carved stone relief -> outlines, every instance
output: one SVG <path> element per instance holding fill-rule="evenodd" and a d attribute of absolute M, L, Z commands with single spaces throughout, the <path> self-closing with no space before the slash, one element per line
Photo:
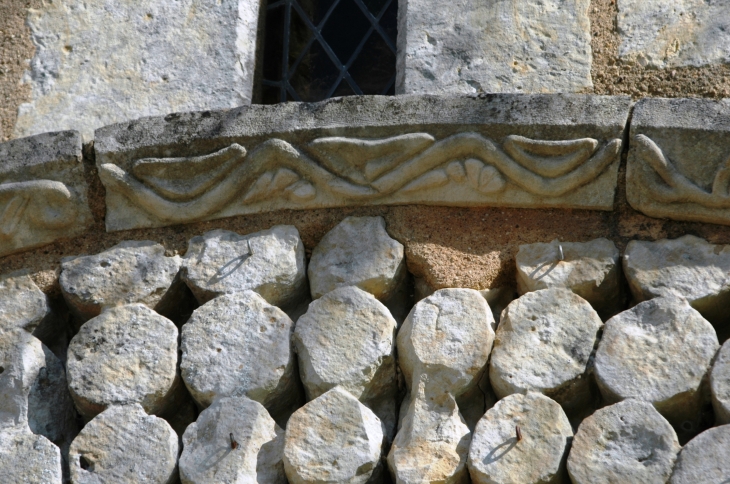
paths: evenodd
<path fill-rule="evenodd" d="M 533 131 L 517 124 L 490 129 L 490 124 L 437 124 L 427 131 L 416 129 L 421 123 L 364 130 L 356 118 L 351 121 L 357 135 L 347 135 L 346 129 L 318 128 L 310 121 L 305 129 L 273 129 L 258 136 L 251 135 L 265 117 L 262 113 L 251 113 L 253 129 L 241 136 L 216 137 L 194 156 L 148 156 L 155 153 L 170 153 L 170 149 L 151 147 L 126 151 L 102 132 L 97 160 L 99 175 L 107 191 L 107 230 L 117 230 L 170 225 L 282 209 L 303 209 L 382 204 L 416 204 L 466 206 L 553 207 L 612 210 L 621 148 L 622 124 L 594 129 L 560 127 L 539 137 L 528 136 Z M 200 119 L 185 126 L 194 131 L 210 120 Z M 122 124 L 108 128 L 112 133 L 122 129 Z M 276 107 L 267 109 L 292 110 L 291 106 Z M 365 98 L 360 103 L 376 100 Z M 114 145 L 111 151 L 104 147 Z"/>
<path fill-rule="evenodd" d="M 81 138 L 77 132 L 57 132 L 24 138 L 0 144 L 0 256 L 50 243 L 59 238 L 75 236 L 85 231 L 93 220 L 86 198 L 86 188 L 81 160 Z"/>
<path fill-rule="evenodd" d="M 698 221 L 730 225 L 730 128 L 730 110 L 722 103 L 705 100 L 678 100 L 659 99 L 641 101 L 637 104 L 630 143 L 629 160 L 627 170 L 627 198 L 632 207 L 650 216 L 691 221 Z M 684 114 L 680 117 L 676 116 L 677 111 Z"/>

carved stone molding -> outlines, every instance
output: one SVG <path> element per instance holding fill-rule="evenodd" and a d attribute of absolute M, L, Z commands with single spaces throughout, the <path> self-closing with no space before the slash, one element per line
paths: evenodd
<path fill-rule="evenodd" d="M 82 147 L 79 132 L 66 131 L 23 138 L 0 144 L 0 256 L 50 243 L 60 238 L 76 236 L 86 231 L 93 220 L 88 206 L 81 154 Z"/>
<path fill-rule="evenodd" d="M 697 221 L 730 225 L 730 106 L 723 102 L 695 99 L 645 99 L 636 105 L 631 131 L 629 158 L 627 170 L 627 198 L 632 207 L 650 216 L 689 221 Z"/>
<path fill-rule="evenodd" d="M 98 130 L 96 143 L 98 171 L 107 192 L 107 230 L 162 226 L 281 209 L 300 209 L 383 204 L 416 204 L 469 206 L 549 207 L 612 210 L 621 148 L 621 136 L 628 113 L 629 99 L 591 96 L 538 96 L 501 95 L 484 98 L 442 98 L 411 96 L 399 98 L 361 97 L 307 105 L 290 103 L 276 106 L 256 106 L 238 111 L 176 115 L 163 118 L 150 118 Z"/>

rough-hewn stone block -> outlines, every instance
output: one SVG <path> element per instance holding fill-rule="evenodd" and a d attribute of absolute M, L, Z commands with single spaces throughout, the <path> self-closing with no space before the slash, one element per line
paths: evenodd
<path fill-rule="evenodd" d="M 622 135 L 629 111 L 629 98 L 569 95 L 507 95 L 449 98 L 425 96 L 343 98 L 316 104 L 289 103 L 272 106 L 254 106 L 228 111 L 169 115 L 109 126 L 97 131 L 95 145 L 100 177 L 107 190 L 107 230 L 162 226 L 279 209 L 297 209 L 390 204 L 418 204 L 468 206 L 553 207 L 610 210 L 613 206 Z"/>
<path fill-rule="evenodd" d="M 77 128 L 87 141 L 92 139 L 94 129 L 107 124 L 145 116 L 200 109 L 222 109 L 250 103 L 252 89 L 259 6 L 259 0 L 224 0 L 213 2 L 198 0 L 150 0 L 143 3 L 112 0 L 71 0 L 60 2 L 44 2 L 42 7 L 29 13 L 28 22 L 36 51 L 26 78 L 32 89 L 31 101 L 20 106 L 15 136 L 25 136 L 46 131 Z"/>
<path fill-rule="evenodd" d="M 485 2 L 459 1 L 446 5 L 437 0 L 400 0 L 396 91 L 400 93 L 550 92 L 579 92 L 592 88 L 591 74 L 592 54 L 590 40 L 589 0 L 560 0 L 534 1 L 506 0 Z"/>
<path fill-rule="evenodd" d="M 60 238 L 76 236 L 85 231 L 93 220 L 87 201 L 82 161 L 82 145 L 79 133 L 71 131 L 44 134 L 15 140 L 0 144 L 0 256 L 50 243 Z"/>
<path fill-rule="evenodd" d="M 726 100 L 680 99 L 643 99 L 636 104 L 631 124 L 630 145 L 627 172 L 627 199 L 632 207 L 650 216 L 680 220 L 705 222 L 730 225 L 730 103 Z"/>
<path fill-rule="evenodd" d="M 730 0 L 716 0 L 709 2 L 705 0 L 618 0 L 618 27 L 621 40 L 619 55 L 624 61 L 635 63 L 643 67 L 662 68 L 684 66 L 704 66 L 709 64 L 730 62 Z"/>

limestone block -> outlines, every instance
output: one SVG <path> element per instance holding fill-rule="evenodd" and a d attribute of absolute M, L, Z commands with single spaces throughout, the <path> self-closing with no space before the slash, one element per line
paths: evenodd
<path fill-rule="evenodd" d="M 312 252 L 308 272 L 312 298 L 316 299 L 339 287 L 355 286 L 372 294 L 381 301 L 388 301 L 397 291 L 399 284 L 403 283 L 406 274 L 406 270 L 403 245 L 389 236 L 385 229 L 385 220 L 381 217 L 347 217 L 324 236 Z"/>
<path fill-rule="evenodd" d="M 397 402 L 398 387 L 396 373 L 395 341 L 396 323 L 387 308 L 370 294 L 354 286 L 337 288 L 311 303 L 308 310 L 297 322 L 293 338 L 298 357 L 300 374 L 308 400 L 313 400 L 336 386 L 340 386 L 373 410 L 383 423 L 388 436 L 393 437 L 397 423 Z"/>
<path fill-rule="evenodd" d="M 712 397 L 712 402 L 715 414 L 717 424 L 730 424 L 730 340 L 727 340 L 722 346 L 715 359 L 710 375 L 710 381 Z"/>
<path fill-rule="evenodd" d="M 77 236 L 86 231 L 93 221 L 87 199 L 82 158 L 82 146 L 80 134 L 74 130 L 62 132 L 47 133 L 0 143 L 0 257 L 9 254 L 49 244 L 60 238 Z"/>
<path fill-rule="evenodd" d="M 583 92 L 592 88 L 591 71 L 592 58 L 588 0 L 528 2 L 513 0 L 497 2 L 461 2 L 448 10 L 433 0 L 408 0 L 400 1 L 396 91 L 402 94 L 431 93 L 435 94 L 513 92 Z"/>
<path fill-rule="evenodd" d="M 305 298 L 307 290 L 306 269 L 306 258 L 303 244 L 295 227 L 282 225 L 266 230 L 243 236 L 224 230 L 214 230 L 190 239 L 187 252 L 183 258 L 182 277 L 201 305 L 220 295 L 247 290 L 252 290 L 258 293 L 272 305 L 280 306 L 291 306 Z"/>
<path fill-rule="evenodd" d="M 543 207 L 612 210 L 624 128 L 629 114 L 630 98 L 581 95 L 530 95 L 506 94 L 470 97 L 405 96 L 401 97 L 359 96 L 313 104 L 286 103 L 235 110 L 184 114 L 142 119 L 98 129 L 94 146 L 99 175 L 106 190 L 106 226 L 109 231 L 165 226 L 282 209 L 306 209 L 376 205 L 426 204 L 470 207 L 474 206 Z M 573 9 L 561 5 L 560 15 L 572 15 Z M 554 78 L 567 79 L 569 70 Z"/>
<path fill-rule="evenodd" d="M 703 383 L 719 345 L 714 329 L 706 320 L 683 299 L 664 297 L 643 302 L 631 309 L 623 312 L 606 322 L 602 338 L 595 357 L 595 373 L 598 386 L 605 400 L 611 402 L 634 398 L 649 402 L 676 427 L 692 425 L 698 420 L 702 405 L 706 403 L 708 398 Z"/>
<path fill-rule="evenodd" d="M 341 387 L 336 387 L 299 409 L 291 417 L 286 428 L 284 452 L 284 465 L 287 478 L 291 484 L 312 484 L 324 482 L 333 482 L 345 484 L 365 484 L 379 467 L 383 434 L 381 422 L 374 413 Z"/>
<path fill-rule="evenodd" d="M 416 303 L 397 335 L 398 361 L 409 390 L 413 392 L 422 376 L 428 375 L 429 393 L 433 390 L 457 397 L 473 388 L 485 371 L 494 340 L 494 320 L 488 305 L 478 291 L 470 289 L 443 289 Z"/>
<path fill-rule="evenodd" d="M 14 427 L 26 425 L 35 433 L 44 435 L 61 447 L 74 437 L 76 430 L 75 415 L 72 402 L 68 392 L 65 373 L 61 362 L 37 339 L 20 328 L 0 333 L 0 428 Z"/>
<path fill-rule="evenodd" d="M 33 334 L 53 332 L 51 319 L 52 315 L 50 304 L 47 296 L 40 290 L 27 273 L 21 271 L 0 276 L 0 332 L 21 328 Z"/>
<path fill-rule="evenodd" d="M 34 434 L 24 424 L 15 427 L 0 429 L 0 482 L 9 483 L 50 484 L 59 484 L 63 482 L 62 473 L 61 454 L 58 448 L 43 436 Z"/>
<path fill-rule="evenodd" d="M 28 21 L 36 52 L 24 79 L 31 89 L 31 101 L 20 106 L 15 136 L 65 129 L 80 129 L 86 142 L 93 139 L 94 130 L 104 125 L 136 118 L 177 112 L 232 108 L 251 102 L 259 8 L 259 2 L 228 0 L 213 3 L 196 0 L 172 1 L 150 0 L 141 9 L 139 4 L 107 0 L 75 1 L 47 3 L 29 12 Z M 98 35 L 100 25 L 105 29 L 104 37 Z"/>
<path fill-rule="evenodd" d="M 730 449 L 730 425 L 723 425 L 705 431 L 697 436 L 684 446 L 678 456 L 669 484 L 703 484 L 722 483 L 730 481 L 730 461 L 728 457 L 728 449 Z"/>
<path fill-rule="evenodd" d="M 75 315 L 83 321 L 97 316 L 105 308 L 124 304 L 141 303 L 160 313 L 166 313 L 180 302 L 181 288 L 176 278 L 182 261 L 179 256 L 165 257 L 165 250 L 162 245 L 149 241 L 124 241 L 105 251 L 95 255 L 65 258 L 62 262 L 59 283 L 65 300 Z"/>
<path fill-rule="evenodd" d="M 180 368 L 183 379 L 192 396 L 201 407 L 208 407 L 216 397 L 243 394 L 265 406 L 277 421 L 283 424 L 294 409 L 298 408 L 301 396 L 298 387 L 298 370 L 291 340 L 294 324 L 288 316 L 278 308 L 269 304 L 259 295 L 250 290 L 218 297 L 198 308 L 188 322 L 183 326 L 181 343 L 182 357 Z"/>
<path fill-rule="evenodd" d="M 262 405 L 245 397 L 224 397 L 217 400 L 200 414 L 197 421 L 188 426 L 183 437 L 183 451 L 179 460 L 180 476 L 183 484 L 214 484 L 224 482 L 249 482 L 261 484 L 287 484 L 283 463 L 284 432 L 274 421 Z"/>
<path fill-rule="evenodd" d="M 649 403 L 636 400 L 628 400 L 597 410 L 594 414 L 583 421 L 576 432 L 568 458 L 567 466 L 571 481 L 575 484 L 605 484 L 621 482 L 656 484 L 665 483 L 671 474 L 680 446 L 675 433 L 671 426 Z"/>
<path fill-rule="evenodd" d="M 590 403 L 591 399 L 589 366 L 593 352 L 598 342 L 598 334 L 603 325 L 597 313 L 584 299 L 565 288 L 551 288 L 528 293 L 511 303 L 504 311 L 497 332 L 489 370 L 490 381 L 497 396 L 502 398 L 515 393 L 540 392 L 554 399 L 570 411 Z"/>
<path fill-rule="evenodd" d="M 730 2 L 723 0 L 708 2 L 701 0 L 679 0 L 668 2 L 657 0 L 618 0 L 618 28 L 621 41 L 618 54 L 624 62 L 636 64 L 642 67 L 663 68 L 686 66 L 702 67 L 711 64 L 730 63 L 730 32 Z"/>
<path fill-rule="evenodd" d="M 92 418 L 110 406 L 138 403 L 150 414 L 161 413 L 175 397 L 181 382 L 176 370 L 178 359 L 178 330 L 172 322 L 140 303 L 110 308 L 85 323 L 71 341 L 68 350 L 68 371 L 69 389 L 79 412 L 87 419 Z"/>
<path fill-rule="evenodd" d="M 467 484 L 469 480 L 467 461 L 471 437 L 471 433 L 459 411 L 455 400 L 450 394 L 427 387 L 425 383 L 425 378 L 421 378 L 415 386 L 399 430 L 389 452 L 387 460 L 391 475 L 397 484 Z"/>
<path fill-rule="evenodd" d="M 179 450 L 178 437 L 165 421 L 157 417 L 147 415 L 139 404 L 132 404 L 111 407 L 98 415 L 85 426 L 73 442 L 70 450 L 71 476 L 72 482 L 80 484 L 94 484 L 103 482 L 130 483 L 172 484 L 178 478 L 177 461 Z"/>
<path fill-rule="evenodd" d="M 549 398 L 534 392 L 529 392 L 525 395 L 513 394 L 501 400 L 482 417 L 475 430 L 469 453 L 468 466 L 473 484 L 485 484 L 511 482 L 527 484 L 558 483 L 565 482 L 567 477 L 565 463 L 573 433 L 570 423 L 561 406 Z"/>
<path fill-rule="evenodd" d="M 726 188 L 727 160 L 730 155 L 730 104 L 725 100 L 693 99 L 673 99 L 647 98 L 637 102 L 631 122 L 630 145 L 627 166 L 627 199 L 631 206 L 647 215 L 654 217 L 730 225 L 730 196 Z M 658 2 L 651 1 L 646 3 L 653 6 Z M 729 21 L 727 17 L 717 21 Z M 703 9 L 709 5 L 703 2 Z M 730 4 L 725 1 L 716 3 Z"/>
<path fill-rule="evenodd" d="M 723 246 L 710 244 L 704 240 L 691 235 L 686 235 L 677 239 L 652 242 L 632 241 L 627 245 L 623 259 L 623 266 L 634 300 L 639 302 L 662 296 L 684 298 L 709 321 L 714 325 L 723 341 L 730 333 L 730 314 L 726 309 L 730 303 L 730 245 Z"/>
<path fill-rule="evenodd" d="M 556 239 L 549 243 L 540 243 L 521 245 L 516 257 L 518 291 L 521 295 L 528 292 L 553 287 L 563 287 L 569 289 L 590 303 L 604 319 L 622 311 L 621 270 L 619 262 L 619 251 L 609 239 L 601 238 L 583 243 L 561 242 Z"/>

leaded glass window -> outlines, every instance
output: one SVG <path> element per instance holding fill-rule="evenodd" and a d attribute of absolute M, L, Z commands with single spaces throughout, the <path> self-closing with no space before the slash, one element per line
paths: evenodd
<path fill-rule="evenodd" d="M 368 94 L 394 94 L 396 58 L 397 0 L 267 0 L 262 65 L 261 101 L 266 104 L 290 101 L 302 101 L 313 102 L 336 96 Z"/>

